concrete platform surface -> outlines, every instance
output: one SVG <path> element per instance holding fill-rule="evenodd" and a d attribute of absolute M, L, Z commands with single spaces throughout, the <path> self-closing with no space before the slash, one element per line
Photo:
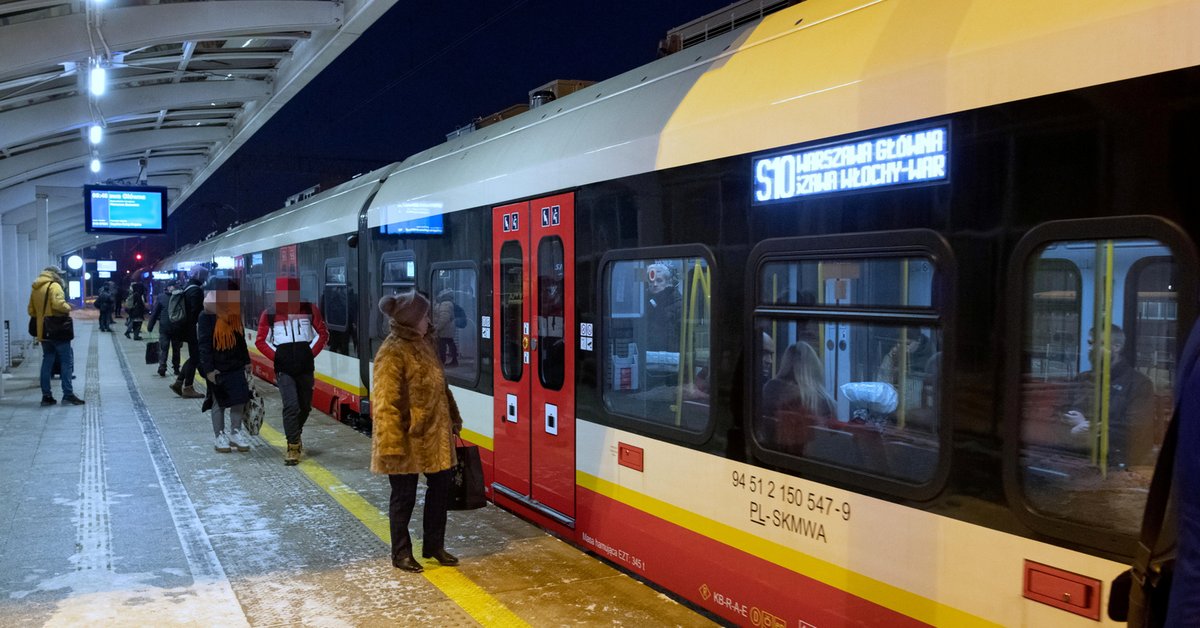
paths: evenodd
<path fill-rule="evenodd" d="M 712 621 L 601 561 L 494 506 L 475 511 L 450 513 L 446 547 L 463 561 L 454 569 L 424 559 L 425 574 L 405 573 L 390 566 L 386 506 L 390 492 L 386 478 L 368 473 L 370 438 L 315 411 L 303 432 L 307 457 L 299 467 L 283 466 L 279 396 L 270 385 L 258 384 L 268 401 L 266 424 L 248 453 L 215 453 L 209 415 L 200 411 L 200 401 L 177 398 L 144 359 L 144 343 L 100 332 L 93 321 L 79 319 L 75 341 L 75 390 L 88 404 L 39 406 L 41 350 L 36 345 L 6 379 L 0 406 L 0 554 L 0 626 L 260 626 L 704 626 Z M 420 539 L 420 502 L 410 527 L 415 539 Z M 53 396 L 62 399 L 60 381 L 52 381 Z"/>

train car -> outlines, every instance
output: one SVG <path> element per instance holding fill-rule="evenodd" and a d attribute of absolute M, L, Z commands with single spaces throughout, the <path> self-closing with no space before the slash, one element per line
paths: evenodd
<path fill-rule="evenodd" d="M 388 331 L 374 304 L 384 294 L 419 288 L 431 296 L 440 354 L 466 422 L 464 435 L 484 450 L 489 496 L 497 504 L 735 624 L 758 626 L 921 625 L 1113 626 L 1103 611 L 1114 579 L 1132 558 L 1150 477 L 1169 417 L 1180 341 L 1196 317 L 1200 199 L 1192 182 L 1200 139 L 1200 4 L 1184 0 L 1007 0 L 809 0 L 483 129 L 479 129 L 174 255 L 171 268 L 219 261 L 243 281 L 247 322 L 270 301 L 275 276 L 295 275 L 339 336 L 318 361 L 318 407 L 342 419 L 369 421 L 370 359 Z M 255 357 L 255 372 L 270 379 L 270 366 Z"/>

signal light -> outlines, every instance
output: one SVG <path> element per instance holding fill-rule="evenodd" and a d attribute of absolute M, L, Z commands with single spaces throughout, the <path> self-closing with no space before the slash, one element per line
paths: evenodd
<path fill-rule="evenodd" d="M 135 260 L 141 262 L 144 256 L 140 253 L 135 253 Z"/>

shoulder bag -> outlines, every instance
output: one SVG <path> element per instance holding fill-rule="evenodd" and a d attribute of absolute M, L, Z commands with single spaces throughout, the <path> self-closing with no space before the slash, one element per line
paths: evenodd
<path fill-rule="evenodd" d="M 43 316 L 43 336 L 38 340 L 67 341 L 74 339 L 73 326 L 73 320 L 69 315 Z M 38 338 L 37 329 L 37 315 L 30 317 L 28 333 L 35 338 Z M 48 311 L 49 288 L 47 288 L 42 311 L 44 313 Z"/>

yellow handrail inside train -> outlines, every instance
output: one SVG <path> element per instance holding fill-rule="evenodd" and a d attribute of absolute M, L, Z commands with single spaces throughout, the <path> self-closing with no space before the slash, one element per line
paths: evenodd
<path fill-rule="evenodd" d="M 1105 257 L 1105 272 L 1103 326 L 1103 340 L 1101 356 L 1102 366 L 1100 382 L 1101 388 L 1100 393 L 1099 464 L 1102 476 L 1107 476 L 1107 462 L 1109 446 L 1111 373 L 1113 359 L 1112 352 L 1112 324 L 1114 245 L 1113 240 L 1107 240 L 1104 245 Z"/>
<path fill-rule="evenodd" d="M 698 296 L 703 293 L 704 315 L 710 311 L 710 292 L 711 286 L 707 267 L 701 265 L 701 260 L 695 260 L 687 305 L 681 318 L 681 352 L 679 364 L 681 378 L 676 388 L 675 413 L 675 425 L 680 426 L 682 421 L 683 393 L 685 386 L 694 384 L 695 340 L 692 327 L 696 309 Z"/>

